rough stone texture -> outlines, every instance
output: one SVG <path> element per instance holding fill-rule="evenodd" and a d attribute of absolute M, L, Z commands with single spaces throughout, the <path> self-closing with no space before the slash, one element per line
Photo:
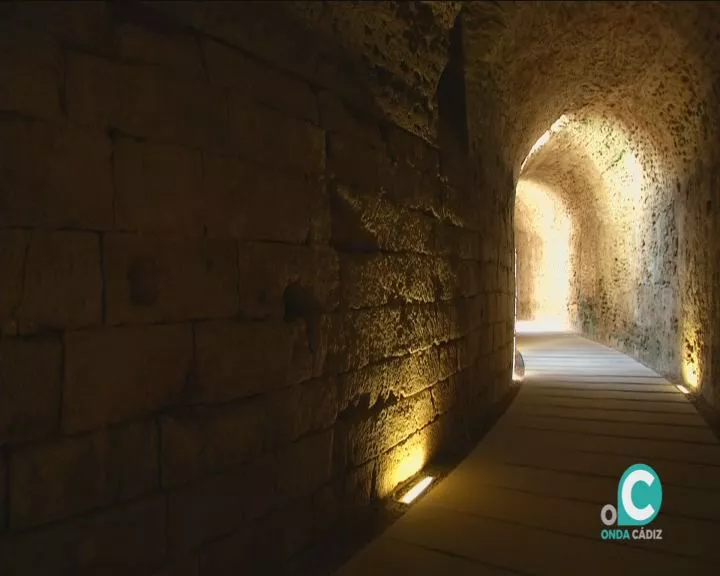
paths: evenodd
<path fill-rule="evenodd" d="M 0 231 L 0 280 L 1 284 L 0 299 L 0 317 L 4 329 L 9 328 L 8 324 L 13 324 L 22 297 L 24 277 L 24 266 L 28 244 L 27 232 L 19 230 Z"/>
<path fill-rule="evenodd" d="M 200 214 L 204 214 L 203 222 L 209 235 L 223 237 L 231 236 L 248 240 L 262 240 L 274 242 L 301 244 L 307 240 L 313 228 L 313 219 L 322 195 L 322 185 L 320 180 L 299 173 L 272 171 L 249 162 L 245 159 L 230 155 L 205 154 L 203 158 L 203 183 Z"/>
<path fill-rule="evenodd" d="M 273 6 L 256 3 L 251 6 L 226 7 L 220 10 L 200 5 L 166 6 L 158 2 L 151 3 L 154 9 L 164 13 L 180 25 L 192 25 L 226 42 L 256 54 L 261 58 L 347 98 L 357 105 L 373 110 L 399 125 L 428 139 L 435 139 L 437 119 L 436 86 L 447 59 L 448 33 L 462 2 L 334 2 L 319 4 L 312 2 L 283 2 Z"/>
<path fill-rule="evenodd" d="M 497 241 L 508 227 L 493 216 L 492 191 L 472 172 L 464 146 L 465 118 L 448 122 L 450 106 L 436 95 L 450 51 L 449 33 L 461 3 L 255 3 L 215 5 L 122 2 L 103 5 L 9 5 L 1 10 L 0 71 L 0 342 L 0 479 L 0 573 L 201 575 L 268 571 L 268 557 L 278 564 L 355 517 L 375 499 L 385 498 L 442 451 L 472 439 L 486 408 L 508 388 L 512 335 L 508 320 L 512 262 Z"/>
<path fill-rule="evenodd" d="M 0 225 L 4 226 L 91 229 L 107 229 L 112 226 L 113 198 L 111 175 L 111 145 L 106 135 L 66 125 L 58 125 L 16 116 L 3 116 L 0 120 L 2 131 L 0 138 L 0 175 L 3 185 L 0 195 Z M 83 178 L 78 181 L 77 174 L 82 172 Z"/>
<path fill-rule="evenodd" d="M 84 430 L 147 414 L 177 400 L 185 387 L 191 367 L 193 340 L 190 325 L 159 325 L 101 329 L 69 332 L 65 338 L 65 359 L 62 427 L 65 432 Z"/>
<path fill-rule="evenodd" d="M 230 239 L 217 239 L 199 240 L 156 238 L 126 234 L 104 236 L 103 242 L 104 250 L 106 317 L 108 323 L 117 324 L 178 321 L 232 316 L 238 312 L 238 273 L 236 243 Z"/>
<path fill-rule="evenodd" d="M 266 392 L 311 378 L 313 374 L 313 358 L 309 347 L 306 327 L 303 321 L 288 323 L 280 321 L 255 323 L 224 321 L 202 323 L 196 327 L 195 341 L 196 357 L 196 372 L 189 391 L 192 397 L 205 402 L 220 402 Z"/>
<path fill-rule="evenodd" d="M 101 261 L 99 251 L 99 239 L 96 234 L 69 232 L 35 232 L 29 237 L 24 272 L 23 292 L 17 315 L 20 331 L 26 333 L 48 329 L 84 327 L 100 323 L 101 318 L 102 294 Z"/>
<path fill-rule="evenodd" d="M 590 336 L 625 351 L 674 380 L 683 380 L 717 406 L 717 391 L 712 367 L 717 366 L 715 284 L 715 231 L 718 67 L 716 57 L 719 21 L 716 5 L 697 3 L 687 10 L 671 3 L 602 2 L 541 5 L 530 3 L 470 3 L 462 16 L 468 88 L 469 119 L 477 151 L 482 154 L 489 140 L 497 143 L 495 162 L 487 154 L 486 179 L 495 183 L 498 171 L 509 182 L 501 198 L 510 200 L 513 180 L 518 186 L 518 201 L 523 187 L 548 196 L 556 206 L 547 213 L 570 218 L 569 264 L 563 304 L 571 324 Z M 520 201 L 516 212 L 518 271 L 521 275 L 535 256 L 553 250 L 544 237 L 549 227 L 522 214 L 529 204 Z M 528 286 L 521 283 L 519 309 L 524 318 L 536 314 Z M 566 122 L 541 148 L 531 151 L 535 142 L 564 114 Z"/>
<path fill-rule="evenodd" d="M 157 430 L 151 421 L 78 437 L 55 440 L 15 452 L 10 459 L 9 488 L 12 494 L 10 513 L 10 530 L 18 530 L 81 513 L 115 501 L 126 500 L 148 492 L 158 484 Z"/>
<path fill-rule="evenodd" d="M 34 338 L 30 340 L 11 338 L 0 339 L 0 381 L 3 385 L 0 389 L 0 444 L 34 439 L 51 433 L 57 430 L 59 423 L 59 410 L 61 395 L 62 363 L 62 346 L 57 338 Z"/>
<path fill-rule="evenodd" d="M 24 576 L 35 574 L 56 574 L 60 576 L 70 576 L 76 574 L 150 574 L 162 563 L 166 553 L 165 539 L 166 531 L 166 502 L 164 496 L 155 496 L 115 508 L 104 510 L 92 515 L 76 518 L 69 521 L 5 537 L 0 542 L 0 569 L 3 574 L 16 574 Z"/>
<path fill-rule="evenodd" d="M 309 313 L 331 312 L 337 308 L 339 301 L 339 291 L 340 275 L 337 252 L 326 247 L 289 246 L 271 243 L 254 243 L 241 246 L 239 266 L 240 284 L 240 310 L 246 316 L 259 318 L 268 317 L 280 319 L 291 315 L 301 315 Z M 288 310 L 294 306 L 296 310 Z"/>
<path fill-rule="evenodd" d="M 115 223 L 119 229 L 138 231 L 201 231 L 203 223 L 201 197 L 202 175 L 201 155 L 198 151 L 189 148 L 151 143 L 142 143 L 123 138 L 116 140 L 114 148 L 114 169 L 116 192 L 114 203 Z"/>

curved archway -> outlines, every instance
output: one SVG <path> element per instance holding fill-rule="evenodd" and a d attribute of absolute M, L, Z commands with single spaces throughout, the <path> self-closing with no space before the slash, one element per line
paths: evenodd
<path fill-rule="evenodd" d="M 541 5 L 522 3 L 511 5 L 469 5 L 465 14 L 467 32 L 465 40 L 471 125 L 475 152 L 484 157 L 490 145 L 499 151 L 495 163 L 485 164 L 486 180 L 512 181 L 512 186 L 497 193 L 509 204 L 515 201 L 514 241 L 522 264 L 522 249 L 539 241 L 528 234 L 524 188 L 529 181 L 552 193 L 566 209 L 570 221 L 568 323 L 596 339 L 628 353 L 672 379 L 682 379 L 714 402 L 715 394 L 708 374 L 712 342 L 709 318 L 716 314 L 708 297 L 712 292 L 708 255 L 700 237 L 707 229 L 713 189 L 711 161 L 718 147 L 708 127 L 716 124 L 717 65 L 710 54 L 717 43 L 718 14 L 708 6 L 695 4 L 690 11 L 671 4 L 599 3 L 562 3 Z M 520 292 L 525 280 L 518 279 Z"/>

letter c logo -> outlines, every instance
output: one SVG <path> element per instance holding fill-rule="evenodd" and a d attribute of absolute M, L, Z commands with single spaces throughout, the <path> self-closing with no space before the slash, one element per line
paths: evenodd
<path fill-rule="evenodd" d="M 662 500 L 662 489 L 659 477 L 651 467 L 643 464 L 637 464 L 628 468 L 623 475 L 618 486 L 618 526 L 642 526 L 648 524 L 659 512 Z"/>
<path fill-rule="evenodd" d="M 640 521 L 645 521 L 649 518 L 654 515 L 655 511 L 652 505 L 648 504 L 642 508 L 635 507 L 632 497 L 632 493 L 633 489 L 637 483 L 641 482 L 651 487 L 656 477 L 652 474 L 645 470 L 637 469 L 632 472 L 626 477 L 621 490 L 622 505 L 626 512 L 633 520 Z"/>

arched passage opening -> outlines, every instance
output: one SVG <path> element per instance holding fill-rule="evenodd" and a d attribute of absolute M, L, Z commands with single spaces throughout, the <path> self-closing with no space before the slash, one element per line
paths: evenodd
<path fill-rule="evenodd" d="M 641 164 L 638 157 L 655 159 L 656 154 L 631 138 L 626 127 L 616 119 L 588 116 L 563 115 L 543 134 L 524 161 L 516 190 L 515 217 L 515 238 L 519 273 L 517 278 L 520 320 L 533 320 L 549 327 L 571 328 L 593 336 L 609 336 L 611 332 L 643 330 L 642 290 L 667 282 L 667 276 L 656 277 L 668 271 L 655 261 L 662 250 L 647 248 L 654 241 L 647 236 L 649 222 L 656 223 L 655 212 L 662 201 L 656 197 L 656 189 L 647 183 L 662 179 L 662 174 L 655 173 L 658 162 Z M 663 241 L 674 244 L 674 222 L 663 222 Z M 674 308 L 671 295 L 663 311 Z"/>
<path fill-rule="evenodd" d="M 517 319 L 565 321 L 568 327 L 627 353 L 672 380 L 683 383 L 713 402 L 716 394 L 710 373 L 712 350 L 713 285 L 706 247 L 712 213 L 714 161 L 718 144 L 708 128 L 716 122 L 717 65 L 709 54 L 717 40 L 715 11 L 700 5 L 684 13 L 671 4 L 647 6 L 615 3 L 538 5 L 523 3 L 512 6 L 470 6 L 466 13 L 469 100 L 475 107 L 469 112 L 477 151 L 486 150 L 490 142 L 500 151 L 495 165 L 485 166 L 486 179 L 511 181 L 508 192 L 496 191 L 512 207 L 513 223 L 508 240 L 517 253 Z M 568 233 L 552 259 L 547 257 L 548 247 L 558 243 L 559 222 L 566 217 Z M 544 211 L 528 205 L 528 199 L 552 198 Z"/>
<path fill-rule="evenodd" d="M 0 8 L 0 480 L 0 574 L 98 573 L 121 557 L 123 574 L 269 572 L 268 559 L 301 574 L 296 555 L 395 492 L 442 453 L 474 445 L 511 389 L 515 250 L 519 248 L 521 316 L 560 323 L 628 353 L 719 406 L 720 246 L 720 123 L 720 13 L 712 3 L 360 2 L 184 3 L 7 3 Z M 708 436 L 683 424 L 661 438 L 672 457 Z M 576 406 L 576 417 L 561 419 L 560 441 L 597 426 L 591 407 Z M 680 471 L 693 489 L 718 480 L 706 467 Z M 493 530 L 467 541 L 472 554 L 483 544 L 497 548 L 498 532 Z M 564 516 L 548 506 L 549 531 L 565 531 Z M 677 555 L 687 555 L 696 539 L 669 539 Z M 646 437 L 633 422 L 623 424 L 631 441 Z M 549 567 L 511 565 L 521 573 L 541 573 Z M 701 550 L 717 555 L 716 543 L 698 538 Z M 534 429 L 525 453 L 537 459 Z M 502 504 L 485 488 L 468 492 Z M 700 496 L 695 511 L 705 520 L 708 507 Z M 608 447 L 605 435 L 595 433 L 598 451 Z"/>
<path fill-rule="evenodd" d="M 529 322 L 548 329 L 561 329 L 569 327 L 570 261 L 571 221 L 564 203 L 553 191 L 543 184 L 523 178 L 518 184 L 516 193 L 515 216 L 515 227 L 516 289 L 517 293 L 516 322 Z"/>

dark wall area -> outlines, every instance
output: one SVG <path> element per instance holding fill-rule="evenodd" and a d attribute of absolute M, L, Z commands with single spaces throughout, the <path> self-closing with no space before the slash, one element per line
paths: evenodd
<path fill-rule="evenodd" d="M 442 132 L 438 141 L 410 133 L 373 108 L 359 105 L 279 57 L 269 63 L 264 46 L 242 48 L 154 13 L 118 14 L 102 3 L 61 7 L 3 7 L 0 45 L 0 574 L 237 575 L 252 562 L 284 561 L 349 519 L 373 499 L 384 498 L 440 451 L 472 439 L 484 415 L 509 387 L 512 358 L 512 280 L 510 262 L 494 249 L 484 197 L 469 167 L 463 134 Z"/>

